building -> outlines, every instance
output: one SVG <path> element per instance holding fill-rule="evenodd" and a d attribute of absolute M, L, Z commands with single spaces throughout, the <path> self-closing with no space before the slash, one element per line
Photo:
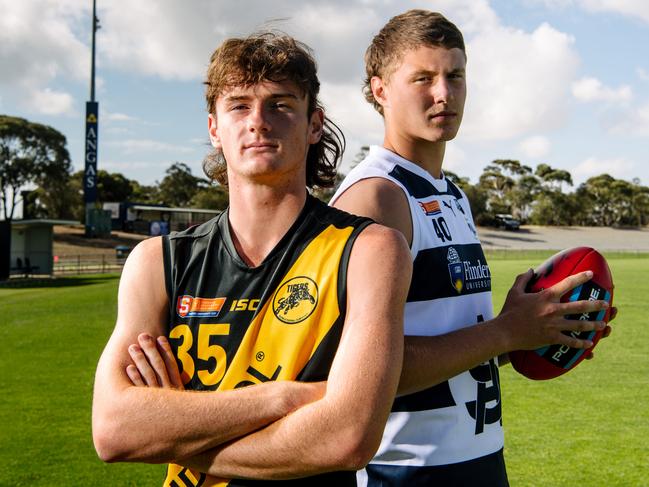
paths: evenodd
<path fill-rule="evenodd" d="M 51 275 L 53 270 L 53 225 L 79 225 L 79 222 L 70 220 L 38 219 L 29 219 L 27 220 L 11 220 L 11 226 L 9 260 L 9 274 L 30 275 L 36 274 L 43 275 Z"/>
<path fill-rule="evenodd" d="M 220 210 L 199 209 L 191 208 L 177 208 L 160 205 L 141 204 L 125 202 L 126 203 L 103 203 L 103 209 L 111 211 L 112 229 L 153 236 L 168 234 L 171 231 L 178 231 L 183 230 L 193 225 L 202 223 L 220 214 Z"/>

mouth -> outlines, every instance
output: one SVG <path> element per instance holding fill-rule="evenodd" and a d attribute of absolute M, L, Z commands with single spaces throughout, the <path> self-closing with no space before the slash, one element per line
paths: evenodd
<path fill-rule="evenodd" d="M 429 119 L 451 119 L 456 117 L 458 115 L 454 112 L 445 110 L 431 115 Z"/>
<path fill-rule="evenodd" d="M 269 150 L 273 150 L 278 148 L 278 144 L 270 141 L 256 141 L 243 145 L 244 150 L 262 151 Z"/>

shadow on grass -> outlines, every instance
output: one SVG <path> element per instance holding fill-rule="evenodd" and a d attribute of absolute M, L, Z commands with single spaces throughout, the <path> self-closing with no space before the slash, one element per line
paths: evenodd
<path fill-rule="evenodd" d="M 72 287 L 85 286 L 94 284 L 98 284 L 119 279 L 120 274 L 102 274 L 100 275 L 70 276 L 66 277 L 38 278 L 26 278 L 12 279 L 0 282 L 0 289 L 5 288 L 9 288 L 14 289 L 18 288 L 22 289 L 41 288 L 68 287 Z"/>

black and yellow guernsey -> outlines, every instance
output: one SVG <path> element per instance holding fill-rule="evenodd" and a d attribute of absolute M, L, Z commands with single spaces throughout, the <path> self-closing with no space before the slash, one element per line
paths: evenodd
<path fill-rule="evenodd" d="M 328 206 L 308 195 L 305 206 L 291 228 L 259 266 L 252 268 L 245 264 L 237 254 L 230 234 L 227 211 L 203 224 L 162 238 L 166 286 L 170 301 L 168 337 L 177 360 L 186 389 L 200 391 L 228 390 L 272 380 L 325 381 L 338 346 L 345 318 L 347 265 L 353 242 L 371 220 L 354 216 Z M 239 479 L 219 479 L 170 463 L 164 486 L 244 486 L 280 483 Z M 356 485 L 355 472 L 333 472 L 307 478 L 281 482 L 282 485 Z"/>

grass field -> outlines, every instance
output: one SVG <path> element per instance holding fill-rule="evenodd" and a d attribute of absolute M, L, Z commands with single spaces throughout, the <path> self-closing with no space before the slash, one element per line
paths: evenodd
<path fill-rule="evenodd" d="M 0 436 L 0 486 L 50 485 L 71 486 L 122 486 L 161 485 L 164 472 L 161 466 L 126 464 L 105 465 L 97 458 L 92 444 L 90 423 L 92 388 L 96 363 L 114 325 L 118 277 L 106 275 L 57 279 L 57 287 L 0 289 L 0 340 L 4 348 L 0 358 L 2 399 L 0 403 L 0 422 L 2 429 Z"/>
<path fill-rule="evenodd" d="M 0 486 L 41 485 L 161 485 L 164 467 L 130 464 L 105 465 L 97 459 L 91 442 L 90 416 L 93 375 L 98 358 L 112 328 L 115 315 L 117 276 L 86 276 L 56 280 L 56 287 L 0 288 L 0 339 L 2 344 L 0 385 L 4 393 L 0 405 Z M 506 454 L 511 486 L 649 486 L 649 330 L 645 322 L 649 313 L 649 256 L 607 254 L 615 279 L 615 302 L 620 309 L 613 334 L 598 347 L 595 358 L 568 374 L 552 381 L 536 382 L 522 378 L 507 366 L 501 370 L 506 438 Z M 540 262 L 548 254 L 535 252 L 508 256 L 491 255 L 490 261 L 494 279 L 494 301 L 496 312 L 500 309 L 506 292 L 517 273 Z"/>

